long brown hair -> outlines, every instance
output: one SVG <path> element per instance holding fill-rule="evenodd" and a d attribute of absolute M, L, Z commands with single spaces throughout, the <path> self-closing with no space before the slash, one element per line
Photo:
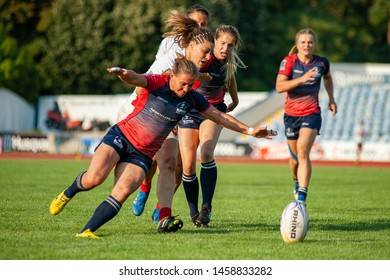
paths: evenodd
<path fill-rule="evenodd" d="M 166 22 L 167 28 L 171 30 L 163 34 L 163 37 L 175 36 L 175 42 L 182 48 L 187 48 L 191 41 L 195 41 L 196 44 L 203 43 L 204 41 L 208 41 L 214 44 L 214 38 L 212 33 L 209 28 L 199 26 L 197 22 L 181 14 L 177 10 L 172 10 Z"/>

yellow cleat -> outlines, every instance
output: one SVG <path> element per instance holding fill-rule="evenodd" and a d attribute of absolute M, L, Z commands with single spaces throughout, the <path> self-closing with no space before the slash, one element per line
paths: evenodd
<path fill-rule="evenodd" d="M 86 229 L 86 230 L 80 233 L 78 233 L 77 232 L 76 237 L 89 238 L 93 239 L 97 239 L 101 238 L 99 237 L 93 233 L 90 229 Z"/>
<path fill-rule="evenodd" d="M 52 202 L 50 206 L 50 214 L 52 215 L 56 215 L 60 213 L 66 205 L 66 204 L 72 199 L 64 195 L 64 192 L 63 192 L 57 196 Z"/>

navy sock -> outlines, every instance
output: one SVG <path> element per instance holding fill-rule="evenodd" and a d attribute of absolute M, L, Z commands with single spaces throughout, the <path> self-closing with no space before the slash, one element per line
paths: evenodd
<path fill-rule="evenodd" d="M 200 180 L 202 189 L 202 193 L 203 201 L 202 206 L 208 207 L 210 210 L 211 208 L 212 201 L 216 186 L 217 180 L 217 167 L 215 162 L 213 159 L 213 161 L 206 163 L 202 163 L 201 165 Z"/>
<path fill-rule="evenodd" d="M 85 171 L 83 171 L 77 176 L 75 180 L 72 184 L 72 185 L 67 188 L 64 192 L 65 196 L 70 197 L 68 198 L 73 198 L 76 194 L 77 193 L 81 191 L 86 191 L 83 187 L 81 183 L 82 176 L 87 172 Z"/>
<path fill-rule="evenodd" d="M 307 193 L 308 189 L 307 188 L 299 187 L 298 193 L 298 197 L 297 201 L 300 202 L 305 203 L 306 201 Z"/>
<path fill-rule="evenodd" d="M 197 214 L 199 213 L 198 207 L 199 187 L 199 183 L 196 174 L 193 174 L 188 176 L 184 174 L 182 176 L 184 190 L 186 195 L 187 201 L 190 211 L 190 216 L 192 217 Z"/>
<path fill-rule="evenodd" d="M 86 225 L 85 226 L 80 232 L 80 233 L 86 230 L 86 229 L 90 229 L 93 233 L 95 231 L 110 220 L 117 215 L 120 210 L 122 206 L 120 202 L 117 201 L 114 197 L 110 196 L 100 204 L 96 209 L 93 215 Z"/>

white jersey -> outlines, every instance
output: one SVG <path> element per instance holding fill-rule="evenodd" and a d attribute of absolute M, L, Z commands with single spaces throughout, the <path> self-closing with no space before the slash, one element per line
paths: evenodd
<path fill-rule="evenodd" d="M 176 36 L 170 36 L 165 38 L 161 41 L 161 42 L 158 50 L 156 56 L 156 60 L 160 59 L 161 58 L 170 51 L 172 50 L 181 52 L 182 50 L 179 46 L 175 41 Z"/>
<path fill-rule="evenodd" d="M 161 56 L 159 59 L 155 60 L 147 72 L 147 73 L 160 74 L 164 73 L 168 71 L 172 70 L 172 68 L 178 53 L 185 56 L 185 49 L 178 47 L 177 48 L 173 48 L 169 50 L 166 54 Z M 133 111 L 134 107 L 131 102 L 138 98 L 134 90 L 130 97 L 121 107 L 118 113 L 117 122 L 118 122 L 126 118 L 128 114 L 129 114 Z"/>

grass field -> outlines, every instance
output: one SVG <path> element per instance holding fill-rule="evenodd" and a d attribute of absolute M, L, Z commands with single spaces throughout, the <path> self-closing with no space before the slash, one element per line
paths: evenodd
<path fill-rule="evenodd" d="M 174 199 L 173 214 L 179 214 L 184 223 L 183 230 L 173 234 L 156 234 L 157 225 L 151 222 L 151 214 L 156 202 L 156 195 L 151 195 L 143 215 L 137 218 L 131 214 L 131 202 L 136 194 L 132 195 L 115 218 L 95 232 L 104 238 L 97 240 L 79 239 L 74 236 L 85 224 L 97 206 L 109 195 L 113 180 L 112 175 L 103 185 L 92 191 L 78 194 L 58 216 L 51 216 L 48 211 L 51 200 L 71 183 L 79 172 L 87 168 L 89 161 L 31 160 L 0 160 L 0 225 L 1 229 L 0 246 L 0 259 L 6 260 L 160 260 L 390 260 L 390 168 L 336 167 L 314 166 L 307 207 L 310 219 L 310 230 L 304 242 L 286 245 L 279 235 L 279 221 L 282 210 L 293 199 L 291 174 L 287 165 L 243 164 L 218 164 L 219 177 L 213 208 L 211 227 L 207 229 L 198 229 L 191 226 L 183 189 L 179 189 Z"/>

